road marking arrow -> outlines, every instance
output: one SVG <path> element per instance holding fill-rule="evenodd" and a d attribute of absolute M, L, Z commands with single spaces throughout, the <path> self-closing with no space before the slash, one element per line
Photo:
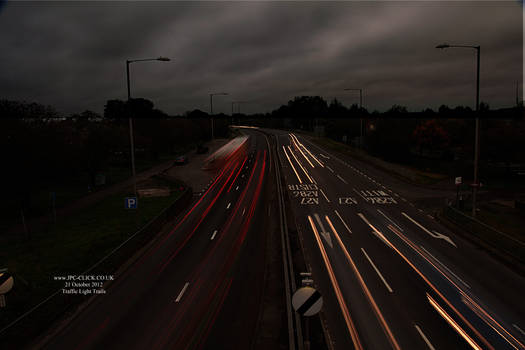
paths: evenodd
<path fill-rule="evenodd" d="M 448 242 L 457 248 L 457 246 L 451 239 L 451 238 L 438 232 L 434 230 L 432 231 L 435 235 L 434 237 L 438 239 L 442 239 Z"/>
<path fill-rule="evenodd" d="M 457 248 L 457 245 L 447 236 L 442 234 L 435 231 L 431 232 L 409 216 L 406 213 L 402 212 L 401 214 L 411 221 L 413 223 L 416 225 L 429 235 L 434 238 L 438 239 L 442 239 L 449 243 L 455 247 Z"/>
<path fill-rule="evenodd" d="M 315 213 L 314 216 L 321 229 L 321 231 L 320 233 L 330 247 L 331 248 L 333 248 L 333 243 L 331 237 L 330 232 L 325 230 L 325 228 L 317 213 Z"/>

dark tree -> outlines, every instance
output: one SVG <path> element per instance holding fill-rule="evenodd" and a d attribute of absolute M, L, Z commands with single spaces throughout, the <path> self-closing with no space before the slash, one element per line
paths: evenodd
<path fill-rule="evenodd" d="M 111 119 L 117 119 L 128 118 L 129 116 L 126 103 L 125 101 L 124 101 L 116 99 L 112 100 L 108 100 L 104 108 L 104 118 Z"/>

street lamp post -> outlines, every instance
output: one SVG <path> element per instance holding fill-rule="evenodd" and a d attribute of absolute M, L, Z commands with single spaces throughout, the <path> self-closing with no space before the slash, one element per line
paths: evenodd
<path fill-rule="evenodd" d="M 211 126 L 211 136 L 213 140 L 214 138 L 214 127 L 213 108 L 213 96 L 218 95 L 228 95 L 228 93 L 222 92 L 220 93 L 210 93 L 210 108 Z"/>
<path fill-rule="evenodd" d="M 466 48 L 475 49 L 477 53 L 477 69 L 476 92 L 476 107 L 475 130 L 475 141 L 474 164 L 474 182 L 473 186 L 472 207 L 472 216 L 475 217 L 476 215 L 476 201 L 477 191 L 479 186 L 478 175 L 479 149 L 479 127 L 480 123 L 479 116 L 479 95 L 480 73 L 480 46 L 464 45 L 456 45 L 442 44 L 435 47 L 440 49 L 453 48 Z"/>
<path fill-rule="evenodd" d="M 359 91 L 360 97 L 360 102 L 359 107 L 360 109 L 360 113 L 362 113 L 362 89 L 358 89 L 346 88 L 348 89 L 344 89 L 344 91 Z M 360 121 L 360 146 L 362 146 L 363 130 L 363 119 L 361 116 Z"/>
<path fill-rule="evenodd" d="M 135 166 L 134 147 L 133 124 L 133 120 L 131 114 L 128 119 L 129 123 L 130 144 L 131 152 L 131 158 L 132 174 L 134 190 L 134 196 L 137 197 L 137 192 L 136 171 Z M 130 64 L 134 62 L 153 61 L 170 61 L 170 59 L 166 57 L 162 57 L 145 59 L 126 60 L 127 87 L 127 94 L 128 108 L 130 107 L 129 103 L 131 98 L 130 87 L 130 77 L 129 68 Z"/>

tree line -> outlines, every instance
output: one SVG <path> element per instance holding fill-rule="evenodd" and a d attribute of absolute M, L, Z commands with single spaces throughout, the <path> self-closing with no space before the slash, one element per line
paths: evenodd
<path fill-rule="evenodd" d="M 3 162 L 2 180 L 6 202 L 12 208 L 30 207 L 36 192 L 55 187 L 74 179 L 95 187 L 97 174 L 111 167 L 129 168 L 130 157 L 128 117 L 133 116 L 136 159 L 154 162 L 164 155 L 177 153 L 181 148 L 205 142 L 211 135 L 209 114 L 196 109 L 174 117 L 157 108 L 147 99 L 138 98 L 125 101 L 114 99 L 106 101 L 102 115 L 89 110 L 79 113 L 64 115 L 51 106 L 21 101 L 0 100 L 0 152 Z M 408 164 L 421 157 L 445 160 L 470 159 L 473 151 L 473 118 L 477 115 L 483 119 L 481 136 L 483 161 L 509 163 L 525 161 L 523 152 L 525 136 L 522 105 L 512 108 L 493 110 L 485 103 L 481 103 L 479 115 L 469 107 L 458 106 L 453 108 L 443 105 L 436 111 L 428 108 L 418 112 L 409 112 L 405 106 L 394 105 L 385 112 L 370 111 L 355 104 L 347 107 L 335 98 L 329 103 L 319 96 L 298 96 L 269 113 L 224 115 L 215 115 L 215 136 L 228 136 L 228 127 L 230 123 L 310 131 L 322 129 L 325 136 L 348 143 L 355 141 L 361 135 L 360 126 L 363 119 L 364 145 L 370 153 L 389 160 Z"/>
<path fill-rule="evenodd" d="M 134 99 L 129 102 L 114 100 L 107 101 L 102 115 L 89 110 L 64 116 L 53 107 L 34 103 L 6 100 L 0 100 L 0 156 L 3 163 L 1 177 L 4 190 L 3 212 L 8 218 L 13 211 L 18 213 L 22 207 L 26 210 L 26 216 L 41 214 L 35 202 L 40 194 L 73 183 L 81 183 L 84 188 L 95 188 L 97 173 L 110 174 L 109 169 L 118 168 L 124 169 L 120 173 L 127 172 L 130 167 L 130 147 L 128 117 L 134 115 L 134 138 L 137 167 L 141 162 L 151 164 L 160 159 L 162 155 L 176 155 L 183 150 L 205 142 L 211 137 L 210 121 L 197 112 L 191 112 L 179 117 L 170 117 L 162 111 L 155 108 L 152 102 L 144 99 Z M 228 135 L 228 128 L 224 119 L 218 119 L 215 124 L 215 135 L 219 137 Z"/>

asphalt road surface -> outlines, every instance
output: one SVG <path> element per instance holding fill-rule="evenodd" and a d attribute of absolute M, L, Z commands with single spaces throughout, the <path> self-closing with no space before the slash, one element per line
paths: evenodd
<path fill-rule="evenodd" d="M 161 234 L 136 262 L 115 279 L 104 296 L 98 296 L 61 331 L 52 338 L 43 348 L 48 349 L 196 349 L 204 348 L 223 349 L 243 349 L 250 348 L 257 322 L 264 270 L 264 254 L 265 228 L 268 222 L 267 177 L 269 162 L 268 144 L 264 135 L 258 133 L 250 138 L 247 145 L 230 154 L 224 166 L 220 169 L 214 181 L 205 192 L 197 196 L 191 207 L 168 232 Z"/>
<path fill-rule="evenodd" d="M 335 349 L 523 349 L 525 321 L 523 300 L 524 280 L 437 223 L 435 219 L 389 188 L 388 182 L 382 183 L 367 174 L 366 170 L 355 166 L 351 160 L 340 159 L 305 139 L 287 132 L 267 130 L 276 142 L 284 175 L 284 181 L 308 265 L 316 286 L 325 298 L 324 313 L 327 324 L 329 341 Z"/>
<path fill-rule="evenodd" d="M 277 156 L 289 205 L 286 209 L 294 219 L 308 269 L 324 300 L 322 313 L 329 349 L 524 349 L 525 309 L 522 299 L 525 282 L 522 278 L 440 225 L 435 219 L 389 188 L 388 175 L 381 177 L 381 182 L 369 175 L 364 167 L 348 159 L 341 159 L 300 137 L 283 131 L 245 129 L 245 133 L 250 136 L 247 146 L 231 154 L 208 189 L 198 197 L 169 230 L 160 234 L 139 259 L 115 279 L 104 296 L 94 298 L 92 302 L 43 347 L 48 349 L 250 349 L 254 343 L 262 299 L 266 236 L 269 224 L 279 216 L 270 195 L 275 192 L 272 153 Z"/>

